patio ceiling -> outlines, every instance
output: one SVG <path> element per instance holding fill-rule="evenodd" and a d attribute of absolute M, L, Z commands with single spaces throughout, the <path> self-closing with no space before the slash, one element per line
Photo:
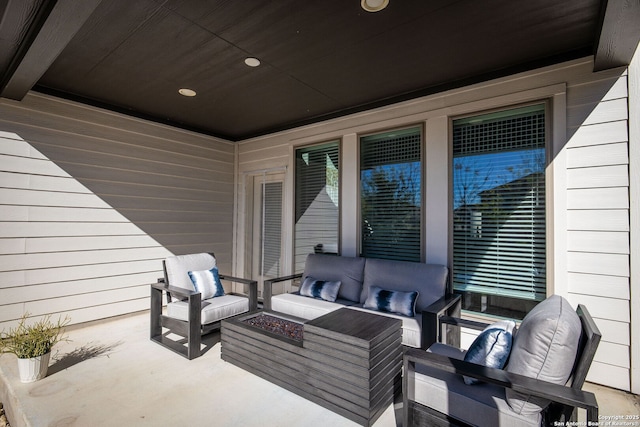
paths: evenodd
<path fill-rule="evenodd" d="M 362 10 L 359 0 L 294 1 L 170 0 L 0 0 L 0 96 L 20 100 L 32 89 L 235 141 L 339 116 L 570 59 L 595 54 L 595 71 L 628 64 L 640 38 L 640 7 L 636 1 L 558 0 L 392 0 L 384 11 L 372 13 Z M 178 95 L 178 88 L 192 88 L 198 95 L 191 98 Z M 248 57 L 259 58 L 261 65 L 253 69 L 243 62 Z"/>

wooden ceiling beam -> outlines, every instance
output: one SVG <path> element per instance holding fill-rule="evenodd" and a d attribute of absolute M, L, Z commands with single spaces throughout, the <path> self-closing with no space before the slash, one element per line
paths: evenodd
<path fill-rule="evenodd" d="M 600 31 L 595 48 L 594 71 L 598 71 L 628 65 L 631 61 L 640 40 L 640 2 L 636 0 L 632 1 L 622 0 L 604 0 L 601 15 Z"/>
<path fill-rule="evenodd" d="M 27 93 L 47 70 L 96 8 L 102 0 L 58 0 L 46 19 L 35 38 L 22 58 L 9 79 L 0 96 L 16 100 L 22 100 Z"/>

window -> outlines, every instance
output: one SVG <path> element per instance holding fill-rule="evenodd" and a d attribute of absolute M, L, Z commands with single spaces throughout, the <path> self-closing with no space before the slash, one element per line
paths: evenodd
<path fill-rule="evenodd" d="M 453 120 L 453 289 L 463 294 L 463 307 L 468 310 L 521 319 L 535 304 L 546 297 L 545 196 L 546 132 L 544 103 L 488 114 Z"/>
<path fill-rule="evenodd" d="M 414 127 L 380 134 L 365 136 L 360 139 L 360 201 L 361 223 L 361 254 L 367 257 L 421 262 L 422 161 L 421 157 L 422 147 L 421 127 Z"/>
<path fill-rule="evenodd" d="M 339 141 L 296 149 L 295 158 L 295 272 L 303 271 L 307 254 L 316 252 L 337 254 L 339 238 Z"/>

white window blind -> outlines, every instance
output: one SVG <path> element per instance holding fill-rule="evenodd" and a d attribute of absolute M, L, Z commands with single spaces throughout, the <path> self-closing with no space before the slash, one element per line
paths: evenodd
<path fill-rule="evenodd" d="M 376 258 L 413 261 L 421 262 L 421 241 L 422 169 L 421 165 L 422 139 L 420 126 L 375 135 L 365 136 L 360 139 L 361 223 L 361 256 Z"/>
<path fill-rule="evenodd" d="M 505 314 L 514 309 L 526 313 L 532 305 L 520 305 L 514 300 L 540 301 L 546 297 L 546 269 L 545 168 L 546 162 L 545 145 L 546 133 L 544 104 L 540 104 L 453 121 L 453 288 L 465 295 L 465 305 L 471 310 Z"/>
<path fill-rule="evenodd" d="M 281 273 L 281 247 L 282 225 L 282 182 L 267 182 L 263 184 L 263 242 L 263 252 L 262 250 L 263 257 L 261 269 L 263 277 L 278 277 Z"/>
<path fill-rule="evenodd" d="M 307 254 L 316 252 L 336 254 L 339 252 L 338 246 L 339 236 L 339 145 L 338 141 L 296 149 L 295 178 L 295 272 L 301 272 L 304 268 Z"/>

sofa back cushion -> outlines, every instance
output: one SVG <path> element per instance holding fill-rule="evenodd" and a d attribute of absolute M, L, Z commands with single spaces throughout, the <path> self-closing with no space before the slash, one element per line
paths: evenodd
<path fill-rule="evenodd" d="M 372 286 L 388 290 L 393 290 L 407 292 L 415 291 L 419 293 L 415 309 L 417 313 L 421 313 L 425 308 L 445 295 L 447 288 L 448 268 L 442 265 L 368 258 L 364 268 L 364 282 L 360 302 L 364 303 L 369 296 L 369 290 Z"/>
<path fill-rule="evenodd" d="M 341 283 L 338 294 L 338 298 L 356 302 L 360 302 L 360 298 L 362 290 L 365 259 L 358 257 L 349 257 L 321 254 L 309 254 L 306 260 L 304 273 L 302 279 L 304 281 L 308 275 L 318 280 L 329 281 L 340 281 Z"/>

